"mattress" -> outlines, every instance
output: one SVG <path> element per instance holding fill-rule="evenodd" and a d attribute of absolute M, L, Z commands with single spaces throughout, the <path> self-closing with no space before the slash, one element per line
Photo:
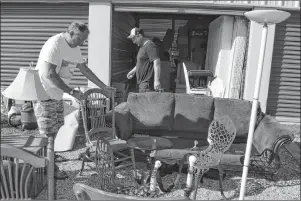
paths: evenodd
<path fill-rule="evenodd" d="M 240 94 L 239 94 L 242 83 L 242 72 L 245 54 L 246 50 L 247 34 L 247 22 L 244 17 L 225 16 L 221 16 L 216 19 L 210 23 L 209 28 L 207 51 L 207 56 L 205 64 L 205 69 L 211 70 L 215 76 L 222 80 L 222 82 L 224 85 L 224 98 L 239 98 Z"/>
<path fill-rule="evenodd" d="M 246 19 L 244 17 L 236 16 L 234 20 L 233 32 L 232 43 L 232 48 L 231 55 L 232 63 L 231 61 L 232 66 L 230 76 L 230 81 L 225 93 L 227 93 L 229 98 L 233 98 L 238 99 L 243 95 L 240 93 L 242 85 L 243 77 L 243 70 L 244 62 L 246 51 L 247 44 L 248 38 L 247 40 L 248 32 L 247 34 L 248 29 L 247 25 L 248 23 Z"/>

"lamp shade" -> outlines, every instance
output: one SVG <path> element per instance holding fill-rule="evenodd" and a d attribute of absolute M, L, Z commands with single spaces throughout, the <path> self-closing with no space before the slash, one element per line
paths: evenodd
<path fill-rule="evenodd" d="M 254 10 L 244 13 L 244 14 L 249 20 L 254 21 L 260 24 L 268 24 L 268 25 L 272 24 L 276 24 L 281 22 L 285 20 L 290 17 L 291 14 L 287 12 L 278 10 Z"/>
<path fill-rule="evenodd" d="M 41 82 L 38 74 L 38 70 L 33 69 L 29 68 L 20 68 L 20 70 L 17 76 L 13 82 L 10 85 L 2 94 L 6 97 L 17 100 L 33 101 L 36 100 L 47 100 L 50 98 L 44 89 Z"/>

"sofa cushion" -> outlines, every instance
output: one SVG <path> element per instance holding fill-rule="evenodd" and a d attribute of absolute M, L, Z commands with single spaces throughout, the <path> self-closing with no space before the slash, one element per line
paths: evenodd
<path fill-rule="evenodd" d="M 234 124 L 236 128 L 236 135 L 238 138 L 241 137 L 247 137 L 248 133 L 250 117 L 251 116 L 252 102 L 244 100 L 234 99 L 219 98 L 215 98 L 214 103 L 214 119 L 221 117 L 226 115 L 230 117 Z"/>
<path fill-rule="evenodd" d="M 175 94 L 175 103 L 174 124 L 173 129 L 177 131 L 190 131 L 194 132 L 207 133 L 210 124 L 213 118 L 213 98 L 208 96 L 203 96 L 184 94 Z"/>
<path fill-rule="evenodd" d="M 175 94 L 171 93 L 148 92 L 144 93 L 130 93 L 127 100 L 131 111 L 133 122 L 133 126 L 134 132 L 140 131 L 159 130 L 172 130 L 174 109 L 174 95 Z"/>

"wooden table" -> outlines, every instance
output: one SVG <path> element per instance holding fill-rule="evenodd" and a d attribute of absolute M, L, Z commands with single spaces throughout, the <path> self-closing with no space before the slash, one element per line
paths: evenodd
<path fill-rule="evenodd" d="M 26 136 L 22 134 L 10 134 L 6 135 L 1 135 L 1 144 L 7 144 L 22 148 L 23 148 L 35 154 L 41 155 L 39 153 L 42 149 L 47 147 L 48 142 L 48 138 L 46 137 L 27 136 Z M 47 155 L 43 155 L 41 156 L 45 156 Z"/>

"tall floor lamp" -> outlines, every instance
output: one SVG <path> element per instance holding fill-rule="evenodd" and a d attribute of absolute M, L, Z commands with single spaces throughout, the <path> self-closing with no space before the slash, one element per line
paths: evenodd
<path fill-rule="evenodd" d="M 243 200 L 244 198 L 246 187 L 248 169 L 250 158 L 251 149 L 253 140 L 253 136 L 256 120 L 256 116 L 261 80 L 263 67 L 265 52 L 266 44 L 268 29 L 268 25 L 276 24 L 281 22 L 285 20 L 290 17 L 290 13 L 284 11 L 276 10 L 253 10 L 255 11 L 246 12 L 245 15 L 249 20 L 256 22 L 263 25 L 262 35 L 261 42 L 258 65 L 257 69 L 257 73 L 254 92 L 252 108 L 250 122 L 246 149 L 244 162 L 242 178 L 240 192 L 239 200 Z"/>
<path fill-rule="evenodd" d="M 33 68 L 21 68 L 17 76 L 11 84 L 2 92 L 3 96 L 13 99 L 18 100 L 30 101 L 43 100 L 48 100 L 49 98 L 48 94 L 47 94 L 42 85 L 38 74 L 38 70 L 34 70 Z M 54 200 L 54 136 L 47 136 L 48 138 L 47 152 L 48 164 L 47 176 L 48 184 L 48 200 Z"/>

